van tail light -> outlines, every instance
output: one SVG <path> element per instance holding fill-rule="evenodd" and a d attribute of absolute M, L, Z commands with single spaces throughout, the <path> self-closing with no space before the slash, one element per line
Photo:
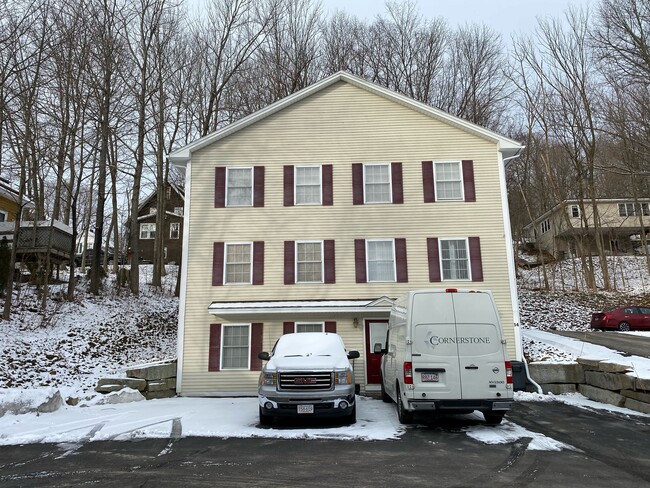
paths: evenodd
<path fill-rule="evenodd" d="M 412 362 L 404 362 L 404 383 L 407 384 L 413 384 L 413 377 Z"/>
<path fill-rule="evenodd" d="M 510 361 L 506 361 L 505 363 L 506 377 L 506 383 L 508 384 L 512 384 L 513 382 L 513 375 L 512 366 Z"/>

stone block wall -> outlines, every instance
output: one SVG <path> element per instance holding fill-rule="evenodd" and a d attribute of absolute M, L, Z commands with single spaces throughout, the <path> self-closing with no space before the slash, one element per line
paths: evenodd
<path fill-rule="evenodd" d="M 579 392 L 591 400 L 614 405 L 645 413 L 650 413 L 650 380 L 636 377 L 630 365 L 579 357 L 575 363 L 532 363 L 528 364 L 530 376 L 538 383 L 545 393 L 559 394 Z"/>
<path fill-rule="evenodd" d="M 126 371 L 126 378 L 103 378 L 98 381 L 95 391 L 102 393 L 108 393 L 114 391 L 118 391 L 126 387 L 132 388 L 140 391 L 147 400 L 161 398 L 167 398 L 176 396 L 176 368 L 177 364 L 175 360 L 167 362 L 149 365 L 137 366 Z"/>

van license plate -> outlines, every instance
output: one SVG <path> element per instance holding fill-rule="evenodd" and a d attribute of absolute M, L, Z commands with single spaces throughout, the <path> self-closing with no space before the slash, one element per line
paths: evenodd
<path fill-rule="evenodd" d="M 438 373 L 421 373 L 421 381 L 424 382 L 438 382 L 439 378 Z"/>
<path fill-rule="evenodd" d="M 306 405 L 297 405 L 297 413 L 300 414 L 313 414 L 314 412 L 314 405 L 310 404 Z"/>

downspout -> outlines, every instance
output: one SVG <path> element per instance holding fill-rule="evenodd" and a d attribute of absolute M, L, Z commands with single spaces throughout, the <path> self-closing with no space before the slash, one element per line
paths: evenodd
<path fill-rule="evenodd" d="M 504 158 L 500 150 L 498 154 L 500 162 L 499 168 L 501 188 L 504 225 L 504 236 L 507 243 L 506 250 L 508 261 L 508 269 L 511 293 L 515 342 L 516 360 L 520 361 L 523 363 L 527 381 L 534 385 L 537 389 L 538 393 L 542 394 L 543 390 L 530 376 L 528 365 L 524 356 L 522 338 L 520 330 L 520 319 L 515 270 L 514 271 L 515 261 L 514 252 L 512 248 L 512 238 L 510 218 L 508 208 L 507 189 L 505 173 L 506 162 L 519 157 L 524 148 L 523 145 L 514 156 Z"/>

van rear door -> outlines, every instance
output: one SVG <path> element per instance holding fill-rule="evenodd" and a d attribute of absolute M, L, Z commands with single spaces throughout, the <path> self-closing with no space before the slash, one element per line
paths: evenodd
<path fill-rule="evenodd" d="M 502 334 L 499 317 L 492 298 L 490 294 L 478 292 L 474 293 L 459 293 L 451 293 L 453 299 L 456 321 L 456 332 L 462 393 L 462 399 L 479 399 L 494 398 L 497 392 L 501 392 L 506 398 L 506 389 L 505 347 L 502 341 Z"/>
<path fill-rule="evenodd" d="M 410 322 L 412 326 L 412 355 L 413 381 L 416 398 L 455 399 L 461 398 L 461 376 L 458 347 L 456 343 L 456 329 L 453 298 L 453 293 L 435 292 L 413 293 Z"/>

